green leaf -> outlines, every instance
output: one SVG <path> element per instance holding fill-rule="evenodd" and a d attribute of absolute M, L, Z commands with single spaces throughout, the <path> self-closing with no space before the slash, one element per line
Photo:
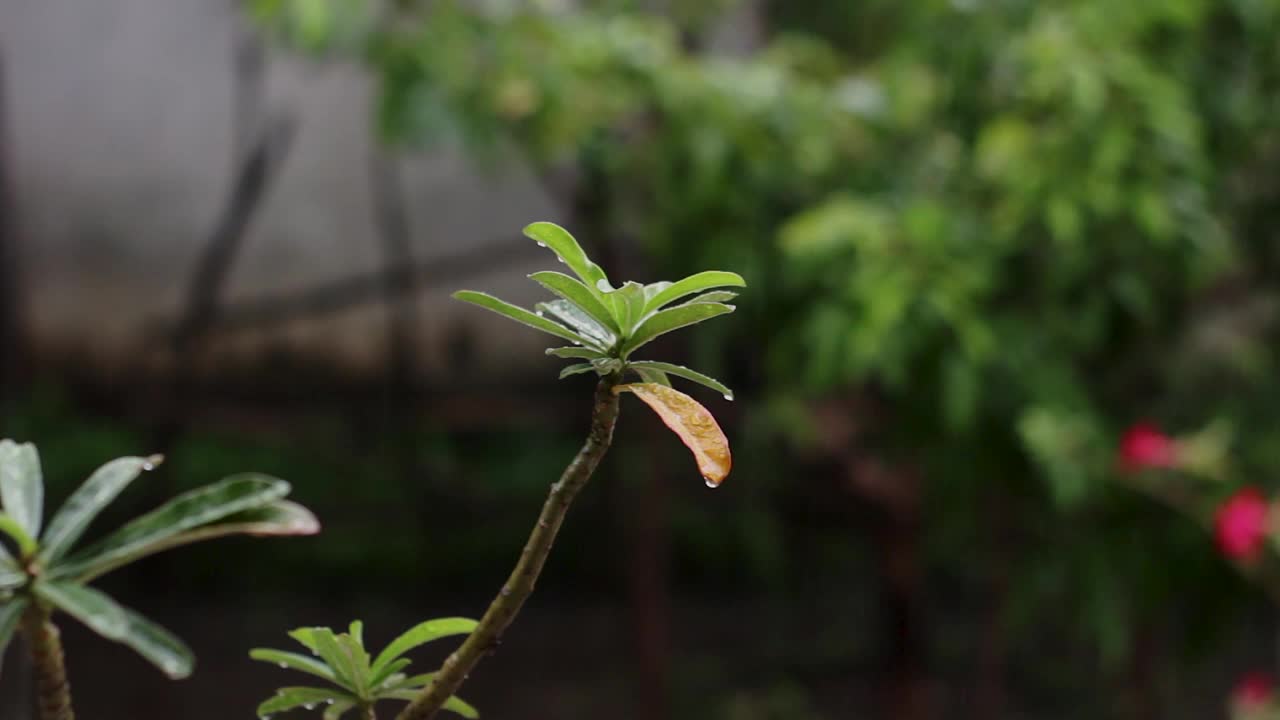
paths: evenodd
<path fill-rule="evenodd" d="M 479 713 L 474 707 L 454 695 L 448 699 L 442 707 L 447 710 L 469 719 L 475 719 L 480 717 Z M 419 691 L 406 689 L 394 691 L 386 694 L 385 697 L 392 699 L 411 701 L 417 697 Z"/>
<path fill-rule="evenodd" d="M 42 539 L 40 559 L 47 565 L 61 558 L 81 536 L 96 516 L 120 494 L 127 486 L 145 470 L 150 470 L 162 460 L 158 455 L 150 458 L 134 457 L 125 457 L 108 462 L 92 474 L 63 505 L 52 519 Z"/>
<path fill-rule="evenodd" d="M 391 691 L 406 689 L 421 689 L 427 686 L 434 678 L 438 673 L 432 672 L 406 677 L 401 677 L 398 682 L 392 683 L 388 681 L 386 690 Z"/>
<path fill-rule="evenodd" d="M 627 282 L 621 287 L 606 294 L 605 299 L 609 306 L 618 326 L 623 329 L 623 334 L 628 335 L 642 318 L 645 312 L 646 300 L 643 286 L 634 282 Z"/>
<path fill-rule="evenodd" d="M 403 676 L 396 676 L 399 672 L 411 664 L 411 660 L 405 658 L 401 658 L 390 662 L 380 668 L 375 667 L 371 675 L 370 686 L 376 691 L 382 689 L 394 689 L 398 684 L 395 679 L 399 677 L 403 680 Z"/>
<path fill-rule="evenodd" d="M 2 662 L 8 645 L 29 603 L 27 598 L 20 596 L 16 596 L 0 603 L 0 662 Z"/>
<path fill-rule="evenodd" d="M 205 528 L 191 536 L 183 537 L 184 533 L 235 515 L 273 503 L 288 494 L 290 487 L 285 481 L 258 474 L 243 474 L 227 478 L 217 483 L 181 495 L 155 510 L 134 520 L 99 542 L 69 558 L 49 574 L 57 579 L 95 577 L 139 558 L 185 543 L 226 534 L 219 530 Z M 238 526 L 256 528 L 255 532 L 271 533 L 267 528 L 278 526 L 273 522 L 257 518 L 233 523 Z M 289 526 L 302 521 L 293 515 L 299 506 L 292 505 L 277 509 L 292 518 L 286 521 Z"/>
<path fill-rule="evenodd" d="M 334 701 L 326 710 L 323 716 L 323 720 L 340 720 L 341 717 L 355 707 L 356 703 L 354 700 L 344 700 L 340 699 Z"/>
<path fill-rule="evenodd" d="M 733 400 L 733 391 L 715 379 L 686 367 L 658 361 L 628 361 L 628 367 L 642 370 L 659 371 L 663 373 L 673 375 L 701 384 L 718 392 L 727 400 Z"/>
<path fill-rule="evenodd" d="M 259 705 L 257 712 L 260 717 L 264 717 L 300 707 L 310 710 L 320 705 L 331 703 L 336 704 L 339 700 L 350 701 L 349 696 L 336 689 L 330 688 L 298 687 L 285 687 L 277 690 L 275 696 Z"/>
<path fill-rule="evenodd" d="M 446 637 L 469 634 L 474 631 L 477 625 L 476 621 L 467 618 L 453 617 L 425 621 L 406 631 L 392 641 L 374 660 L 373 667 L 375 674 L 390 663 L 411 650 L 429 642 Z"/>
<path fill-rule="evenodd" d="M 311 637 L 321 657 L 333 670 L 340 684 L 359 695 L 363 694 L 361 690 L 363 683 L 368 678 L 362 678 L 360 670 L 356 665 L 354 658 L 342 647 L 334 633 L 328 628 L 318 627 L 311 629 Z"/>
<path fill-rule="evenodd" d="M 730 291 L 711 291 L 696 296 L 678 305 L 683 306 L 700 303 L 717 302 L 726 303 L 738 297 L 738 293 Z"/>
<path fill-rule="evenodd" d="M 646 302 L 645 313 L 653 312 L 672 302 L 688 295 L 720 287 L 746 287 L 745 280 L 739 275 L 735 273 L 722 271 L 705 271 L 685 278 L 660 291 Z"/>
<path fill-rule="evenodd" d="M 303 628 L 298 628 L 287 633 L 291 637 L 300 643 L 314 654 L 319 656 L 319 650 L 318 645 L 315 639 L 315 631 L 319 628 L 311 627 L 305 627 Z"/>
<path fill-rule="evenodd" d="M 574 375 L 583 374 L 595 371 L 595 367 L 589 363 L 579 363 L 564 367 L 559 374 L 559 379 L 562 380 Z"/>
<path fill-rule="evenodd" d="M 168 631 L 137 614 L 119 605 L 107 595 L 88 587 L 73 583 L 39 582 L 34 587 L 36 594 L 70 615 L 104 637 L 121 643 L 133 649 L 160 669 L 173 680 L 188 677 L 194 666 L 194 657 L 188 648 Z"/>
<path fill-rule="evenodd" d="M 129 633 L 122 641 L 164 672 L 170 679 L 182 679 L 187 677 L 193 672 L 195 661 L 194 655 L 184 643 L 166 629 L 127 608 L 123 608 L 130 623 Z"/>
<path fill-rule="evenodd" d="M 356 620 L 349 623 L 349 634 L 359 645 L 363 646 L 363 621 Z"/>
<path fill-rule="evenodd" d="M 28 557 L 34 554 L 38 549 L 38 543 L 16 519 L 6 513 L 0 513 L 0 531 L 7 535 L 16 543 L 20 554 L 24 557 Z"/>
<path fill-rule="evenodd" d="M 0 566 L 0 591 L 7 590 L 19 587 L 23 585 L 28 581 L 28 577 L 26 573 L 11 567 Z"/>
<path fill-rule="evenodd" d="M 565 299 L 536 304 L 538 311 L 552 315 L 578 332 L 582 337 L 590 340 L 593 345 L 603 350 L 613 347 L 617 341 L 617 336 L 611 331 L 580 308 Z"/>
<path fill-rule="evenodd" d="M 563 347 L 559 348 L 548 348 L 545 354 L 567 359 L 574 358 L 586 359 L 590 360 L 601 359 L 609 357 L 605 353 L 587 348 L 577 347 Z"/>
<path fill-rule="evenodd" d="M 36 448 L 30 443 L 19 444 L 7 439 L 0 442 L 0 501 L 6 513 L 32 538 L 39 538 L 42 520 L 44 487 L 40 462 Z"/>
<path fill-rule="evenodd" d="M 368 697 L 371 685 L 370 659 L 368 654 L 363 647 L 353 636 L 346 634 L 336 636 L 340 651 L 350 658 L 350 665 L 352 669 L 351 677 L 355 685 L 356 694 L 360 697 Z"/>
<path fill-rule="evenodd" d="M 499 314 L 531 327 L 567 340 L 578 343 L 587 343 L 589 340 L 552 321 L 537 315 L 529 311 L 484 293 L 464 290 L 453 293 L 455 299 L 470 303 Z"/>
<path fill-rule="evenodd" d="M 546 222 L 535 222 L 524 228 L 524 234 L 555 252 L 560 258 L 582 281 L 594 294 L 598 291 L 600 281 L 609 281 L 603 270 L 589 259 L 578 243 L 568 231 L 554 223 Z"/>
<path fill-rule="evenodd" d="M 616 323 L 610 311 L 601 301 L 598 294 L 578 280 L 562 273 L 550 271 L 532 273 L 529 277 L 563 299 L 573 304 L 592 317 L 599 323 L 615 333 L 620 333 L 621 329 Z"/>
<path fill-rule="evenodd" d="M 667 387 L 672 387 L 672 384 L 666 373 L 656 370 L 645 368 L 634 368 L 644 382 L 658 384 Z"/>
<path fill-rule="evenodd" d="M 624 358 L 638 348 L 664 334 L 733 311 L 733 307 L 718 303 L 701 303 L 692 305 L 673 307 L 650 315 L 636 330 L 623 348 L 622 354 Z"/>
<path fill-rule="evenodd" d="M 283 668 L 288 668 L 309 674 L 337 684 L 338 681 L 331 668 L 316 659 L 298 654 L 289 652 L 265 648 L 252 649 L 249 656 L 255 660 L 271 663 Z"/>

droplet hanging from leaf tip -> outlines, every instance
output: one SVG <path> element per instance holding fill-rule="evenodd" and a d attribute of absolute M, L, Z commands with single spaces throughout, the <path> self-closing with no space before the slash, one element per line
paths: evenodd
<path fill-rule="evenodd" d="M 704 476 L 705 483 L 708 488 L 715 489 L 720 486 L 720 482 L 716 480 L 709 476 Z"/>
<path fill-rule="evenodd" d="M 723 394 L 723 399 L 727 401 L 733 401 L 735 397 L 731 394 Z"/>
<path fill-rule="evenodd" d="M 539 247 L 546 248 L 547 246 L 546 244 L 540 241 L 536 241 L 538 242 L 536 243 Z"/>

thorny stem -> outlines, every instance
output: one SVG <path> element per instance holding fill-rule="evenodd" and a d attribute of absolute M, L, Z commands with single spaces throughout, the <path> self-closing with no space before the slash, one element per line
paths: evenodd
<path fill-rule="evenodd" d="M 618 413 L 619 399 L 613 391 L 620 377 L 611 375 L 601 379 L 596 388 L 591 427 L 587 440 L 551 490 L 514 570 L 474 630 L 457 651 L 449 656 L 431 683 L 397 716 L 397 720 L 431 720 L 449 698 L 453 696 L 482 657 L 497 648 L 503 633 L 512 622 L 534 588 L 572 501 L 588 481 L 610 446 Z"/>
<path fill-rule="evenodd" d="M 51 621 L 51 614 L 48 608 L 33 600 L 23 615 L 23 628 L 30 648 L 37 679 L 39 714 L 41 720 L 74 720 L 69 683 L 67 679 L 62 645 L 58 628 Z"/>

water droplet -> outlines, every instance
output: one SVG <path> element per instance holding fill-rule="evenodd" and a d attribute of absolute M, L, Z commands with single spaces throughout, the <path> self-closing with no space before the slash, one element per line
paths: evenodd
<path fill-rule="evenodd" d="M 311 710 L 315 709 L 316 705 L 315 703 L 306 703 L 302 706 L 307 710 Z"/>
<path fill-rule="evenodd" d="M 539 317 L 544 317 L 544 313 L 542 310 L 538 310 L 534 313 Z"/>
<path fill-rule="evenodd" d="M 328 705 L 333 705 L 336 701 L 332 698 L 328 698 L 323 702 Z"/>
<path fill-rule="evenodd" d="M 279 664 L 278 662 L 278 667 L 282 668 L 283 669 L 287 669 L 288 665 L 284 662 L 280 662 Z"/>
<path fill-rule="evenodd" d="M 572 341 L 571 341 L 573 345 L 581 346 L 582 344 L 580 341 L 574 340 Z"/>
<path fill-rule="evenodd" d="M 557 261 L 562 264 L 566 264 L 564 259 L 561 257 L 557 256 Z"/>
<path fill-rule="evenodd" d="M 723 399 L 727 401 L 733 401 L 734 399 L 733 395 L 731 394 L 725 394 L 724 396 L 723 394 Z"/>
<path fill-rule="evenodd" d="M 719 483 L 711 478 L 704 476 L 705 483 L 708 488 L 714 489 L 718 487 Z"/>
<path fill-rule="evenodd" d="M 536 241 L 538 246 L 544 248 L 548 246 L 544 243 L 540 241 Z"/>
<path fill-rule="evenodd" d="M 596 282 L 596 287 L 598 291 L 605 292 L 610 292 L 612 289 L 607 280 L 602 278 Z"/>
<path fill-rule="evenodd" d="M 145 471 L 150 471 L 155 468 L 154 464 L 150 462 L 144 462 L 141 468 Z"/>

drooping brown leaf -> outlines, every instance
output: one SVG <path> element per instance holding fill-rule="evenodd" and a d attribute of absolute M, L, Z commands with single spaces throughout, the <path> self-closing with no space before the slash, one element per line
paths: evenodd
<path fill-rule="evenodd" d="M 728 440 L 715 419 L 707 409 L 691 397 L 669 387 L 655 383 L 634 383 L 618 386 L 615 391 L 630 391 L 653 409 L 668 427 L 676 433 L 687 447 L 692 451 L 701 473 L 709 486 L 718 486 L 730 472 L 732 461 Z"/>

